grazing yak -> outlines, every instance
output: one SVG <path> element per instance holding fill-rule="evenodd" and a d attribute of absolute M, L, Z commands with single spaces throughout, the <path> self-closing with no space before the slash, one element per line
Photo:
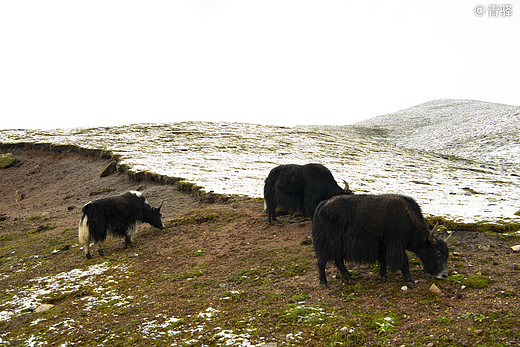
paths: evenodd
<path fill-rule="evenodd" d="M 276 208 L 279 207 L 284 209 L 302 213 L 305 217 L 312 217 L 316 208 L 321 201 L 326 200 L 334 196 L 342 194 L 351 194 L 348 185 L 344 180 L 345 188 L 339 187 L 330 171 L 324 166 L 320 164 L 308 164 L 304 165 L 290 164 L 278 166 L 272 169 L 265 181 L 264 190 L 264 201 L 269 223 L 276 219 Z"/>
<path fill-rule="evenodd" d="M 447 265 L 448 249 L 446 241 L 434 236 L 435 227 L 430 230 L 427 222 L 423 217 L 420 207 L 412 198 L 399 195 L 352 195 L 334 197 L 319 204 L 314 215 L 312 230 L 314 248 L 317 258 L 320 285 L 326 289 L 327 285 L 325 270 L 326 262 L 333 261 L 340 272 L 343 282 L 354 283 L 344 264 L 344 260 L 365 263 L 374 263 L 379 262 L 380 270 L 380 275 L 383 281 L 387 280 L 386 268 L 388 264 L 392 272 L 400 270 L 408 287 L 413 288 L 415 284 L 410 274 L 408 260 L 405 250 L 412 251 L 419 257 L 423 264 L 424 271 L 440 279 L 446 278 L 448 274 Z"/>
<path fill-rule="evenodd" d="M 164 229 L 160 209 L 162 205 L 157 208 L 152 208 L 140 192 L 130 191 L 121 195 L 104 198 L 88 202 L 82 209 L 82 216 L 80 220 L 78 238 L 87 258 L 91 258 L 89 247 L 90 243 L 93 242 L 99 245 L 99 254 L 103 256 L 103 251 L 100 244 L 105 240 L 108 232 L 114 236 L 125 237 L 125 247 L 129 246 L 132 242 L 132 238 L 141 223 L 148 223 L 156 228 Z"/>

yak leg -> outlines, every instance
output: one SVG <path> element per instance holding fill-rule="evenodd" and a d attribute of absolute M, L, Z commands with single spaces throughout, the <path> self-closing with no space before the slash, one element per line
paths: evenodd
<path fill-rule="evenodd" d="M 385 253 L 384 251 L 380 251 L 378 258 L 379 266 L 380 268 L 379 273 L 382 281 L 384 282 L 388 281 L 387 272 L 387 267 Z"/>
<path fill-rule="evenodd" d="M 88 217 L 89 216 L 83 215 L 80 221 L 78 229 L 78 239 L 80 246 L 83 246 L 83 248 L 85 255 L 87 259 L 91 259 L 90 248 L 91 237 L 89 224 L 88 223 Z"/>
<path fill-rule="evenodd" d="M 127 235 L 125 237 L 125 244 L 124 242 L 125 248 L 126 248 L 130 247 L 132 244 L 131 236 Z"/>
<path fill-rule="evenodd" d="M 274 221 L 276 220 L 276 210 L 275 206 L 273 209 L 270 205 L 268 209 L 267 208 L 268 219 L 268 223 L 270 224 Z"/>
<path fill-rule="evenodd" d="M 267 214 L 268 224 L 270 224 L 273 222 L 271 221 L 275 219 L 275 216 L 273 216 L 273 212 L 274 212 L 271 206 L 272 204 L 270 203 L 268 204 L 266 199 L 264 197 L 264 210 Z"/>
<path fill-rule="evenodd" d="M 92 257 L 90 253 L 90 245 L 89 241 L 88 241 L 83 244 L 83 246 L 84 252 L 87 259 L 91 259 Z"/>
<path fill-rule="evenodd" d="M 100 256 L 104 256 L 104 251 L 103 251 L 101 242 L 98 242 L 97 244 L 99 247 L 98 252 Z"/>
<path fill-rule="evenodd" d="M 356 283 L 355 282 L 351 277 L 348 272 L 344 264 L 344 262 L 342 258 L 337 258 L 333 261 L 335 261 L 336 266 L 340 272 L 341 276 L 343 282 L 350 284 Z"/>
<path fill-rule="evenodd" d="M 125 241 L 124 245 L 126 249 L 127 248 L 131 246 L 133 242 L 132 241 L 133 236 L 137 231 L 139 227 L 140 223 L 139 221 L 136 221 L 135 224 L 129 226 L 126 231 L 125 236 Z"/>
<path fill-rule="evenodd" d="M 327 200 L 320 197 L 318 197 L 314 196 L 309 198 L 309 197 L 305 198 L 301 205 L 302 211 L 303 211 L 305 216 L 308 217 L 313 218 L 316 209 L 319 204 L 322 200 Z"/>
<path fill-rule="evenodd" d="M 411 276 L 409 268 L 408 258 L 407 258 L 406 254 L 404 254 L 404 258 L 403 265 L 401 269 L 402 274 L 407 286 L 410 288 L 414 288 L 415 287 L 415 283 Z"/>
<path fill-rule="evenodd" d="M 312 218 L 314 214 L 314 210 L 312 207 L 318 205 L 314 203 L 313 199 L 307 198 L 305 198 L 303 202 L 300 205 L 300 209 L 303 213 L 304 217 L 310 217 Z"/>
<path fill-rule="evenodd" d="M 325 269 L 326 267 L 326 261 L 323 259 L 318 258 L 318 264 L 317 262 L 318 268 L 318 269 L 320 285 L 323 288 L 327 288 L 327 282 Z"/>
<path fill-rule="evenodd" d="M 87 259 L 91 259 L 92 257 L 90 253 L 89 246 L 88 242 L 85 246 L 84 244 L 84 251 Z"/>
<path fill-rule="evenodd" d="M 275 203 L 276 199 L 275 197 L 274 200 L 274 201 L 269 200 L 271 201 L 269 203 L 265 202 L 268 216 L 268 223 L 271 224 L 273 220 L 274 222 L 276 219 L 276 210 L 277 204 Z"/>

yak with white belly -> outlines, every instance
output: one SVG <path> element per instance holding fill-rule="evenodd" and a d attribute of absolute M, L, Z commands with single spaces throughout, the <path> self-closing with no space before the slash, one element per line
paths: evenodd
<path fill-rule="evenodd" d="M 365 263 L 379 263 L 381 279 L 387 280 L 387 265 L 394 272 L 400 269 L 408 287 L 414 287 L 415 283 L 410 275 L 408 259 L 405 250 L 412 251 L 419 257 L 423 264 L 424 271 L 440 279 L 448 277 L 447 264 L 448 248 L 445 240 L 434 236 L 435 227 L 430 230 L 429 226 L 422 214 L 420 207 L 412 198 L 399 195 L 351 195 L 347 196 L 337 196 L 321 203 L 314 214 L 312 232 L 314 248 L 317 258 L 320 285 L 326 289 L 327 285 L 325 270 L 326 262 L 333 261 L 340 272 L 343 282 L 354 283 L 344 264 L 344 260 Z"/>
<path fill-rule="evenodd" d="M 89 249 L 90 243 L 94 242 L 99 245 L 99 254 L 104 255 L 100 244 L 107 238 L 107 233 L 119 237 L 125 237 L 125 246 L 129 246 L 132 242 L 132 238 L 141 223 L 148 223 L 156 228 L 163 229 L 164 227 L 160 210 L 162 204 L 157 208 L 152 208 L 140 192 L 131 191 L 121 195 L 104 198 L 88 202 L 82 209 L 83 214 L 80 220 L 78 238 L 87 258 L 91 258 Z"/>

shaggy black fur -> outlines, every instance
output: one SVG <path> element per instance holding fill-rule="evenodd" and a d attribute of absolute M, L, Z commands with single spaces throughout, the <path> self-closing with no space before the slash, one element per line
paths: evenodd
<path fill-rule="evenodd" d="M 308 217 L 312 216 L 318 204 L 322 201 L 330 198 L 336 195 L 353 193 L 348 188 L 348 184 L 344 190 L 339 187 L 330 171 L 324 166 L 320 164 L 308 164 L 304 165 L 290 164 L 275 167 L 270 172 L 265 182 L 264 189 L 264 196 L 269 223 L 276 219 L 276 209 L 277 207 L 290 211 L 299 212 Z"/>
<path fill-rule="evenodd" d="M 445 241 L 439 238 L 433 238 L 427 222 L 423 217 L 420 207 L 412 198 L 398 195 L 352 195 L 334 197 L 327 201 L 320 203 L 315 212 L 312 231 L 314 248 L 317 258 L 320 283 L 323 288 L 327 286 L 325 267 L 327 262 L 334 261 L 345 282 L 353 282 L 344 264 L 344 260 L 367 263 L 374 263 L 379 262 L 381 279 L 387 280 L 386 269 L 388 265 L 393 272 L 400 270 L 409 288 L 415 284 L 411 277 L 405 249 L 416 253 L 422 262 L 425 272 L 440 278 L 447 277 L 447 265 L 448 249 Z"/>
<path fill-rule="evenodd" d="M 139 224 L 142 223 L 148 223 L 157 228 L 164 228 L 161 217 L 160 208 L 155 208 L 151 207 L 143 196 L 137 192 L 128 192 L 121 195 L 95 200 L 88 203 L 82 209 L 83 213 L 80 222 L 79 234 L 80 244 L 83 244 L 87 258 L 90 258 L 89 246 L 90 242 L 100 243 L 106 239 L 108 233 L 114 236 L 125 237 L 125 245 L 131 244 L 131 239 Z M 100 252 L 102 255 L 102 250 L 100 245 Z"/>

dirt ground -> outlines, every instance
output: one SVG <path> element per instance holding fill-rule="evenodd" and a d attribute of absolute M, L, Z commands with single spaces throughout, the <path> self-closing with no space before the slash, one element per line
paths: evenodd
<path fill-rule="evenodd" d="M 168 312 L 184 318 L 183 332 L 157 337 L 138 333 L 138 320 L 123 319 L 121 325 L 109 317 L 90 312 L 73 312 L 74 301 L 84 293 L 51 301 L 62 308 L 44 316 L 51 323 L 71 315 L 85 328 L 47 340 L 45 345 L 67 342 L 96 345 L 112 336 L 107 330 L 97 330 L 101 337 L 90 336 L 85 330 L 95 330 L 96 324 L 109 326 L 121 334 L 110 345 L 198 345 L 190 341 L 188 334 L 201 345 L 222 345 L 225 341 L 210 332 L 223 326 L 240 331 L 247 331 L 251 345 L 362 345 L 366 344 L 411 345 L 520 345 L 520 255 L 509 248 L 520 243 L 519 237 L 476 232 L 457 231 L 448 242 L 450 278 L 442 281 L 433 279 L 422 271 L 421 263 L 410 253 L 412 275 L 417 282 L 416 289 L 406 290 L 400 273 L 390 274 L 388 283 L 380 282 L 375 267 L 362 264 L 347 265 L 358 283 L 346 286 L 334 278 L 335 270 L 332 264 L 328 264 L 329 289 L 319 288 L 311 239 L 312 220 L 283 215 L 274 225 L 268 225 L 260 200 L 231 197 L 227 202 L 211 204 L 201 202 L 197 195 L 179 191 L 178 186 L 129 179 L 123 172 L 100 178 L 100 174 L 111 160 L 85 156 L 71 152 L 20 149 L 12 151 L 18 161 L 13 167 L 0 170 L 0 268 L 4 275 L 0 280 L 0 290 L 26 283 L 30 278 L 81 267 L 108 259 L 115 263 L 115 256 L 140 275 L 140 289 L 132 289 L 136 283 L 120 284 L 118 291 L 145 290 L 156 304 L 136 303 L 140 313 L 113 306 L 111 314 L 125 317 L 157 317 Z M 123 249 L 121 240 L 106 241 L 104 258 L 93 252 L 93 260 L 86 260 L 77 245 L 76 232 L 82 206 L 89 200 L 122 193 L 129 190 L 141 191 L 153 207 L 164 201 L 162 211 L 167 230 L 162 232 L 142 225 L 132 249 Z M 41 313 L 31 312 L 0 323 L 0 344 L 15 345 L 34 334 L 32 323 Z M 45 265 L 20 275 L 13 272 L 12 255 L 20 253 L 24 263 L 30 264 L 29 252 L 48 253 L 44 240 L 61 238 L 59 253 Z M 202 333 L 187 329 L 195 324 L 192 317 L 209 306 L 217 306 L 222 315 Z M 324 318 L 315 322 L 303 311 L 297 311 L 301 306 L 320 309 Z M 27 245 L 20 241 L 29 233 L 43 245 Z M 44 323 L 39 330 L 43 339 L 47 328 Z M 430 290 L 432 283 L 440 290 L 436 293 Z M 224 304 L 225 294 L 232 298 Z M 247 345 L 236 342 L 229 345 Z"/>
<path fill-rule="evenodd" d="M 21 217 L 30 215 L 35 212 L 53 214 L 74 210 L 79 213 L 83 205 L 91 200 L 108 196 L 120 194 L 130 190 L 142 191 L 152 206 L 157 206 L 164 200 L 169 202 L 164 204 L 162 210 L 166 220 L 174 215 L 185 212 L 198 207 L 198 203 L 187 194 L 180 193 L 174 186 L 167 186 L 150 182 L 142 182 L 130 180 L 125 174 L 116 173 L 106 177 L 100 177 L 100 173 L 112 161 L 108 159 L 90 158 L 70 152 L 58 153 L 49 151 L 29 150 L 22 150 L 13 152 L 18 161 L 13 167 L 1 171 L 0 190 L 0 200 L 2 204 L 2 214 L 14 217 Z M 63 217 L 62 223 L 66 225 L 77 223 L 77 217 L 66 213 Z M 16 201 L 16 191 L 21 191 L 24 197 L 21 201 Z"/>

